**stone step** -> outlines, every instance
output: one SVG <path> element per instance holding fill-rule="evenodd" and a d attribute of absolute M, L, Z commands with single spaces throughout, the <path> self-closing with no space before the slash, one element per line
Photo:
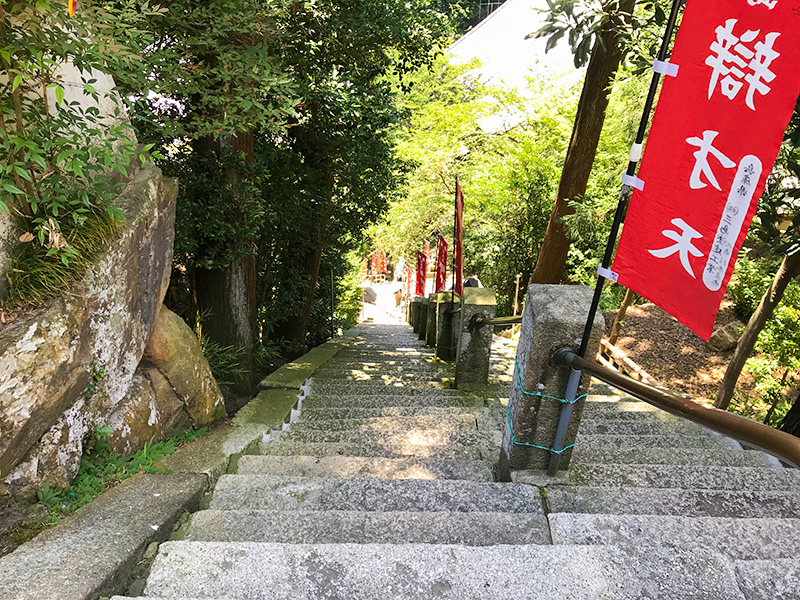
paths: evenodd
<path fill-rule="evenodd" d="M 417 429 L 421 430 L 434 429 L 441 431 L 477 431 L 477 419 L 471 415 L 446 415 L 439 416 L 425 415 L 423 416 L 389 417 L 381 417 L 358 419 L 308 420 L 304 419 L 292 425 L 292 431 L 315 431 L 319 430 L 334 431 L 360 430 L 365 431 L 397 431 L 411 429 Z"/>
<path fill-rule="evenodd" d="M 442 511 L 465 512 L 516 512 L 542 514 L 542 504 L 538 491 L 531 486 L 509 483 L 502 484 L 452 480 L 423 480 L 401 479 L 388 480 L 367 478 L 359 479 L 314 478 L 261 475 L 223 475 L 217 483 L 208 508 L 222 510 L 260 509 L 279 510 L 322 511 L 335 510 L 437 512 Z"/>
<path fill-rule="evenodd" d="M 774 458 L 762 452 L 720 448 L 712 449 L 680 448 L 621 448 L 595 447 L 581 445 L 575 449 L 572 458 L 572 464 L 630 464 L 653 465 L 665 464 L 674 465 L 717 465 L 751 467 L 766 467 L 771 468 L 780 467 L 780 463 Z"/>
<path fill-rule="evenodd" d="M 800 494 L 780 491 L 742 491 L 695 489 L 641 488 L 626 487 L 620 488 L 579 486 L 571 487 L 554 487 L 547 488 L 547 504 L 551 513 L 561 512 L 603 514 L 673 515 L 689 517 L 784 518 L 800 518 Z"/>
<path fill-rule="evenodd" d="M 800 491 L 800 472 L 795 469 L 783 469 L 771 468 L 687 465 L 639 465 L 599 464 L 597 465 L 571 465 L 569 472 L 569 480 L 573 485 L 626 487 L 681 488 L 729 490 Z M 523 475 L 515 478 L 516 481 L 526 482 Z"/>
<path fill-rule="evenodd" d="M 377 369 L 389 370 L 394 369 L 405 369 L 409 367 L 420 366 L 434 366 L 446 368 L 452 368 L 451 363 L 444 363 L 425 357 L 418 357 L 414 356 L 406 357 L 383 357 L 377 360 L 371 360 L 363 358 L 363 354 L 358 352 L 358 359 L 351 356 L 344 356 L 340 352 L 324 364 L 323 368 L 338 367 L 370 370 Z"/>
<path fill-rule="evenodd" d="M 489 413 L 488 409 L 475 407 L 476 408 L 448 407 L 411 406 L 401 407 L 397 406 L 378 408 L 307 408 L 305 406 L 302 415 L 302 423 L 340 419 L 366 419 L 384 417 L 410 417 L 431 416 L 436 417 L 469 416 L 475 419 L 487 416 Z"/>
<path fill-rule="evenodd" d="M 344 371 L 340 369 L 324 371 L 320 370 L 315 372 L 313 376 L 312 391 L 318 391 L 319 385 L 328 383 L 341 384 L 351 383 L 356 385 L 381 386 L 409 386 L 415 389 L 431 387 L 432 388 L 441 387 L 441 380 L 446 377 L 452 377 L 451 373 L 435 370 L 412 372 L 407 371 L 392 373 L 368 372 L 370 373 Z"/>
<path fill-rule="evenodd" d="M 727 437 L 712 434 L 702 435 L 644 435 L 636 436 L 614 435 L 600 435 L 584 434 L 579 431 L 577 439 L 577 445 L 582 446 L 600 448 L 656 448 L 669 449 L 702 448 L 741 449 L 738 443 Z"/>
<path fill-rule="evenodd" d="M 323 457 L 331 456 L 370 457 L 399 458 L 408 457 L 435 459 L 455 459 L 473 461 L 487 460 L 496 462 L 500 449 L 491 449 L 452 443 L 440 446 L 420 446 L 406 443 L 400 440 L 391 442 L 379 441 L 352 443 L 311 443 L 272 441 L 260 444 L 258 450 L 260 455 L 285 456 L 294 456 L 298 455 Z"/>
<path fill-rule="evenodd" d="M 595 515 L 589 514 L 552 513 L 548 516 L 554 544 L 571 545 L 608 545 L 632 547 L 655 546 L 688 548 L 699 547 L 719 552 L 734 559 L 746 560 L 800 557 L 800 519 L 686 517 L 682 516 Z"/>
<path fill-rule="evenodd" d="M 381 443 L 390 446 L 402 443 L 411 449 L 417 449 L 424 452 L 426 448 L 454 445 L 467 447 L 471 446 L 484 449 L 495 448 L 499 451 L 502 435 L 496 431 L 489 432 L 479 431 L 443 431 L 427 429 L 409 429 L 396 431 L 325 431 L 313 430 L 276 432 L 273 436 L 274 441 L 285 441 L 307 443 L 328 443 L 332 442 L 357 443 Z"/>
<path fill-rule="evenodd" d="M 580 430 L 582 434 L 587 435 L 643 436 L 652 435 L 709 435 L 710 430 L 692 422 L 684 420 L 673 421 L 610 419 L 599 419 L 585 416 L 580 424 Z"/>
<path fill-rule="evenodd" d="M 547 519 L 544 515 L 520 513 L 436 512 L 368 512 L 346 511 L 312 512 L 257 510 L 240 510 L 234 511 L 206 510 L 193 514 L 185 539 L 192 541 L 240 542 L 268 542 L 314 544 L 348 543 L 367 544 L 381 543 L 388 544 L 459 544 L 471 546 L 487 546 L 499 544 L 550 544 Z"/>
<path fill-rule="evenodd" d="M 747 600 L 795 600 L 800 597 L 800 567 L 795 557 L 790 559 L 781 559 L 746 561 L 736 561 L 735 568 L 740 588 Z"/>
<path fill-rule="evenodd" d="M 364 391 L 338 394 L 313 394 L 303 399 L 303 408 L 374 408 L 397 407 L 452 407 L 457 408 L 484 407 L 484 401 L 481 397 L 455 393 L 429 393 L 437 390 L 419 390 L 418 394 L 365 394 Z"/>
<path fill-rule="evenodd" d="M 680 418 L 641 401 L 605 401 L 603 396 L 589 396 L 584 406 L 584 417 L 595 418 L 626 419 L 655 419 L 667 421 L 673 421 L 680 420 Z"/>
<path fill-rule="evenodd" d="M 312 377 L 311 393 L 352 393 L 369 394 L 376 393 L 397 394 L 401 393 L 416 394 L 419 390 L 434 389 L 448 389 L 442 381 L 430 379 L 414 379 L 404 380 L 394 377 L 382 380 L 378 379 L 363 381 L 344 381 L 340 379 L 325 379 Z"/>
<path fill-rule="evenodd" d="M 483 547 L 413 544 L 334 544 L 296 545 L 248 542 L 196 542 L 176 541 L 163 544 L 151 570 L 145 594 L 152 597 L 192 597 L 274 600 L 315 600 L 328 599 L 371 600 L 435 598 L 439 600 L 508 600 L 512 599 L 563 600 L 570 597 L 585 600 L 631 600 L 641 598 L 653 600 L 742 600 L 733 568 L 721 555 L 701 550 L 689 552 L 678 549 L 642 551 L 599 546 L 518 546 L 504 545 Z"/>
<path fill-rule="evenodd" d="M 243 474 L 287 475 L 310 477 L 329 477 L 344 478 L 367 477 L 386 479 L 452 479 L 490 482 L 494 480 L 493 473 L 493 463 L 488 461 L 413 459 L 404 458 L 398 459 L 346 456 L 284 456 L 244 455 L 239 458 L 236 473 Z"/>

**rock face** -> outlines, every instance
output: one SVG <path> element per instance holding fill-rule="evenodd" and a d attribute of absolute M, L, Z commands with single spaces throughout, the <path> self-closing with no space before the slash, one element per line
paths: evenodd
<path fill-rule="evenodd" d="M 712 350 L 718 352 L 728 351 L 734 349 L 737 345 L 745 325 L 739 321 L 736 320 L 715 331 L 707 343 L 707 347 Z"/>
<path fill-rule="evenodd" d="M 149 339 L 169 281 L 173 247 L 176 182 L 163 180 L 160 171 L 149 164 L 133 177 L 116 202 L 127 217 L 107 252 L 79 283 L 32 316 L 0 332 L 0 481 L 0 493 L 30 493 L 46 481 L 59 485 L 72 480 L 79 464 L 83 437 L 96 425 L 105 423 L 129 395 L 129 390 L 142 382 L 136 379 L 138 365 Z"/>

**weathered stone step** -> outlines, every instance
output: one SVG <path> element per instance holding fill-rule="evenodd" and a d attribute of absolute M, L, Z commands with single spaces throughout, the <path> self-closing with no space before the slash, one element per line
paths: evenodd
<path fill-rule="evenodd" d="M 439 446 L 424 446 L 408 444 L 401 440 L 393 441 L 364 441 L 357 443 L 312 443 L 273 441 L 260 444 L 259 453 L 263 455 L 284 456 L 338 456 L 399 458 L 406 457 L 440 459 L 456 459 L 472 461 L 489 460 L 497 460 L 499 449 L 481 448 L 473 445 L 451 444 Z"/>
<path fill-rule="evenodd" d="M 493 473 L 493 463 L 488 461 L 413 459 L 406 458 L 396 459 L 373 457 L 335 456 L 286 456 L 244 455 L 239 458 L 236 473 L 243 474 L 287 475 L 310 477 L 329 477 L 344 478 L 367 477 L 386 479 L 452 479 L 490 482 L 494 480 Z"/>
<path fill-rule="evenodd" d="M 630 464 L 653 465 L 663 464 L 676 465 L 717 465 L 751 467 L 757 466 L 771 468 L 779 467 L 777 460 L 760 451 L 748 451 L 723 448 L 707 449 L 685 448 L 624 448 L 592 447 L 581 444 L 573 453 L 572 464 Z"/>
<path fill-rule="evenodd" d="M 504 484 L 449 480 L 421 480 L 401 479 L 389 480 L 366 478 L 358 479 L 311 478 L 262 475 L 224 475 L 218 480 L 208 508 L 222 510 L 258 509 L 281 510 L 322 511 L 332 510 L 437 512 L 442 511 L 465 512 L 516 512 L 542 514 L 542 506 L 538 491 L 531 486 L 509 483 Z"/>
<path fill-rule="evenodd" d="M 589 396 L 585 404 L 584 411 L 585 416 L 592 418 L 633 419 L 655 419 L 667 421 L 673 421 L 680 420 L 680 418 L 641 401 L 604 401 L 602 396 Z"/>
<path fill-rule="evenodd" d="M 410 417 L 429 416 L 444 417 L 465 415 L 476 419 L 485 416 L 489 413 L 488 409 L 477 407 L 473 408 L 451 407 L 408 406 L 404 407 L 394 406 L 379 408 L 307 408 L 305 406 L 302 415 L 302 423 L 339 419 L 365 419 L 383 417 Z"/>
<path fill-rule="evenodd" d="M 405 369 L 410 366 L 431 366 L 435 365 L 439 367 L 452 368 L 451 364 L 434 361 L 432 358 L 414 356 L 404 357 L 382 357 L 376 360 L 370 360 L 363 358 L 363 354 L 359 353 L 357 359 L 352 356 L 343 356 L 340 352 L 324 364 L 324 369 L 333 366 L 344 368 L 365 369 L 365 370 L 380 369 L 390 370 L 393 369 Z"/>
<path fill-rule="evenodd" d="M 396 377 L 377 378 L 369 380 L 357 381 L 348 381 L 341 378 L 330 379 L 320 378 L 312 377 L 311 389 L 312 393 L 325 393 L 329 392 L 342 393 L 395 393 L 400 389 L 405 389 L 406 393 L 413 394 L 416 390 L 433 389 L 445 389 L 445 385 L 439 380 L 419 378 L 413 379 L 404 379 Z"/>
<path fill-rule="evenodd" d="M 547 518 L 543 515 L 523 513 L 435 512 L 368 512 L 346 511 L 312 512 L 258 510 L 223 511 L 206 510 L 193 514 L 185 539 L 191 541 L 246 542 L 269 542 L 315 544 L 347 543 L 370 544 L 376 543 L 393 544 L 417 543 L 422 544 L 461 544 L 471 546 L 487 546 L 499 544 L 550 544 Z"/>
<path fill-rule="evenodd" d="M 379 394 L 365 395 L 363 391 L 350 392 L 340 394 L 316 393 L 303 399 L 303 408 L 373 408 L 396 407 L 460 407 L 467 408 L 484 406 L 484 399 L 480 397 L 454 393 L 429 393 L 437 390 L 419 390 L 418 394 Z"/>
<path fill-rule="evenodd" d="M 477 431 L 476 417 L 469 415 L 444 415 L 440 416 L 424 415 L 422 416 L 390 417 L 381 417 L 357 419 L 311 420 L 298 422 L 292 426 L 292 431 L 314 431 L 318 430 L 335 431 L 359 430 L 366 431 L 396 431 L 410 429 L 434 429 L 442 431 Z"/>
<path fill-rule="evenodd" d="M 631 600 L 643 598 L 658 600 L 745 600 L 737 586 L 733 567 L 720 555 L 704 551 L 687 552 L 679 549 L 657 550 L 646 553 L 634 550 L 597 546 L 501 546 L 477 547 L 412 544 L 399 545 L 365 544 L 294 545 L 265 543 L 175 542 L 163 544 L 152 568 L 145 594 L 173 598 L 181 596 L 230 597 L 240 600 L 307 600 L 336 599 L 361 600 L 415 599 L 462 600 L 480 598 L 484 600 L 535 598 L 539 600 L 563 600 L 570 597 L 585 600 Z"/>
<path fill-rule="evenodd" d="M 654 546 L 689 548 L 698 547 L 720 552 L 734 559 L 749 560 L 800 557 L 800 519 L 686 517 L 680 516 L 599 515 L 587 514 L 552 513 L 548 516 L 554 544 L 577 545 Z"/>
<path fill-rule="evenodd" d="M 800 494 L 776 491 L 742 491 L 651 488 L 620 488 L 579 486 L 571 487 L 554 487 L 547 488 L 547 502 L 550 512 L 608 514 L 673 515 L 692 517 L 780 518 L 800 518 Z"/>
<path fill-rule="evenodd" d="M 800 596 L 800 566 L 795 558 L 790 559 L 780 559 L 745 561 L 735 561 L 735 567 L 740 588 L 747 600 L 797 600 Z"/>
<path fill-rule="evenodd" d="M 497 447 L 499 452 L 501 440 L 501 432 L 455 431 L 442 431 L 426 429 L 409 429 L 396 431 L 315 431 L 317 430 L 277 432 L 272 436 L 275 441 L 286 441 L 306 443 L 331 442 L 362 443 L 404 444 L 410 448 L 416 448 L 420 450 L 431 447 L 452 445 L 471 446 L 486 448 Z"/>
<path fill-rule="evenodd" d="M 577 439 L 577 445 L 589 447 L 632 448 L 654 448 L 673 449 L 694 448 L 717 448 L 738 449 L 742 448 L 735 441 L 725 437 L 711 434 L 703 435 L 642 435 L 638 436 L 614 435 L 584 435 L 580 430 Z"/>
<path fill-rule="evenodd" d="M 646 435 L 707 435 L 711 432 L 702 426 L 686 420 L 670 421 L 649 420 L 601 419 L 585 416 L 580 425 L 581 434 L 587 435 L 641 436 Z"/>
<path fill-rule="evenodd" d="M 320 385 L 329 383 L 342 384 L 350 383 L 359 385 L 384 386 L 412 386 L 415 388 L 430 387 L 434 388 L 441 385 L 441 379 L 452 375 L 448 372 L 437 370 L 429 370 L 412 372 L 408 371 L 400 371 L 391 373 L 375 372 L 357 372 L 335 369 L 337 370 L 318 371 L 314 373 L 312 387 L 315 392 Z"/>
<path fill-rule="evenodd" d="M 629 465 L 611 464 L 581 465 L 570 466 L 569 475 L 570 482 L 575 485 L 625 487 L 684 488 L 729 490 L 800 491 L 800 471 L 792 469 L 745 467 L 683 465 Z M 525 475 L 515 477 L 516 481 L 525 482 Z"/>

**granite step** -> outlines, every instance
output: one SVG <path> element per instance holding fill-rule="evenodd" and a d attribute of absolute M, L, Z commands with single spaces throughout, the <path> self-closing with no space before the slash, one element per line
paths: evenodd
<path fill-rule="evenodd" d="M 403 407 L 395 406 L 379 408 L 308 408 L 304 407 L 302 414 L 302 423 L 340 419 L 365 419 L 385 417 L 413 417 L 430 416 L 434 417 L 469 416 L 475 419 L 483 417 L 489 414 L 489 410 L 477 407 L 473 408 L 451 407 L 409 406 Z"/>
<path fill-rule="evenodd" d="M 450 460 L 366 457 L 348 456 L 289 456 L 243 455 L 237 461 L 236 474 L 287 475 L 309 477 L 329 477 L 344 478 L 367 477 L 386 479 L 451 479 L 489 482 L 493 481 L 493 462 L 487 461 Z"/>
<path fill-rule="evenodd" d="M 567 545 L 608 545 L 632 547 L 647 546 L 656 546 L 690 548 L 699 547 L 719 552 L 733 559 L 752 560 L 800 557 L 800 519 L 740 518 L 706 517 L 574 514 L 564 513 L 551 513 L 548 517 L 554 544 Z"/>
<path fill-rule="evenodd" d="M 645 488 L 625 487 L 618 488 L 578 486 L 570 487 L 547 487 L 547 504 L 550 512 L 632 515 L 672 515 L 690 517 L 780 518 L 800 518 L 800 494 L 780 491 L 745 491 L 694 489 Z"/>
<path fill-rule="evenodd" d="M 461 408 L 484 407 L 484 398 L 456 393 L 430 393 L 437 390 L 419 390 L 414 394 L 407 393 L 394 395 L 388 394 L 365 394 L 364 391 L 357 390 L 338 394 L 326 393 L 315 393 L 303 399 L 303 408 L 374 408 L 397 407 L 446 407 Z"/>
<path fill-rule="evenodd" d="M 350 383 L 359 385 L 386 386 L 410 386 L 415 389 L 429 386 L 434 388 L 441 385 L 441 379 L 448 377 L 453 377 L 451 373 L 438 370 L 415 371 L 399 371 L 390 373 L 349 371 L 341 369 L 324 371 L 321 370 L 314 372 L 312 388 L 315 392 L 320 385 L 329 383 L 340 384 Z"/>
<path fill-rule="evenodd" d="M 535 598 L 539 600 L 563 600 L 570 597 L 585 600 L 632 600 L 646 597 L 652 600 L 743 600 L 732 565 L 720 555 L 706 551 L 656 550 L 648 552 L 601 546 L 519 546 L 503 545 L 483 547 L 422 544 L 331 544 L 295 545 L 248 542 L 198 542 L 176 541 L 163 544 L 152 568 L 144 594 L 151 597 L 193 597 L 274 600 L 317 600 L 326 599 L 371 600 L 433 598 L 441 600 Z"/>
<path fill-rule="evenodd" d="M 350 511 L 471 512 L 514 512 L 543 514 L 542 503 L 538 491 L 531 486 L 509 483 L 504 484 L 451 480 L 374 479 L 370 478 L 352 479 L 318 478 L 260 475 L 223 475 L 217 483 L 208 508 L 222 510 L 258 509 L 312 511 L 346 510 Z"/>
<path fill-rule="evenodd" d="M 477 431 L 477 419 L 472 415 L 466 415 L 450 415 L 434 416 L 430 415 L 405 417 L 381 417 L 357 419 L 311 420 L 302 420 L 292 426 L 292 431 L 314 431 L 323 430 L 332 432 L 353 430 L 366 431 L 397 431 L 411 429 L 428 430 L 433 429 L 441 431 Z"/>
<path fill-rule="evenodd" d="M 695 448 L 711 449 L 715 448 L 726 449 L 741 449 L 740 445 L 735 441 L 729 438 L 711 433 L 704 435 L 673 435 L 667 434 L 631 436 L 621 435 L 583 434 L 580 430 L 576 441 L 578 446 L 601 448 L 633 449 L 648 448 L 676 449 Z"/>
<path fill-rule="evenodd" d="M 500 432 L 466 431 L 443 431 L 427 429 L 409 429 L 393 431 L 368 431 L 350 430 L 338 431 L 308 430 L 276 432 L 271 439 L 275 441 L 285 441 L 305 443 L 331 442 L 358 443 L 383 443 L 390 445 L 401 443 L 411 448 L 415 447 L 421 450 L 430 447 L 445 446 L 454 444 L 463 446 L 488 447 L 500 447 L 502 436 Z"/>
<path fill-rule="evenodd" d="M 686 448 L 672 448 L 667 451 L 662 448 L 622 448 L 594 447 L 582 445 L 576 448 L 572 456 L 571 464 L 600 464 L 679 465 L 716 465 L 738 467 L 754 467 L 781 468 L 778 460 L 764 452 L 723 448 L 708 449 Z"/>
<path fill-rule="evenodd" d="M 779 559 L 744 561 L 736 561 L 735 566 L 738 582 L 746 600 L 797 600 L 800 596 L 800 566 L 795 558 L 789 559 Z"/>
<path fill-rule="evenodd" d="M 686 420 L 673 421 L 610 419 L 599 419 L 586 416 L 581 422 L 580 427 L 581 433 L 585 435 L 612 435 L 631 436 L 654 435 L 710 435 L 710 430 L 702 426 Z"/>
<path fill-rule="evenodd" d="M 794 491 L 800 493 L 800 471 L 793 469 L 718 466 L 682 465 L 634 465 L 603 464 L 599 465 L 572 465 L 569 470 L 569 481 L 574 485 L 624 487 L 681 488 L 700 489 L 733 490 Z M 517 476 L 516 481 L 526 482 L 524 474 Z"/>
<path fill-rule="evenodd" d="M 523 513 L 437 512 L 368 512 L 346 511 L 310 512 L 259 510 L 205 510 L 192 515 L 185 539 L 189 541 L 242 542 L 265 542 L 315 544 L 349 543 L 366 544 L 380 543 L 391 544 L 460 544 L 470 546 L 487 546 L 501 544 L 550 544 L 550 538 L 547 519 L 544 515 Z"/>
<path fill-rule="evenodd" d="M 258 453 L 262 455 L 279 456 L 315 456 L 320 457 L 337 456 L 402 458 L 407 457 L 433 459 L 478 461 L 483 460 L 496 461 L 499 454 L 499 448 L 483 448 L 476 446 L 453 443 L 439 446 L 408 444 L 401 440 L 387 441 L 337 442 L 309 443 L 278 441 L 272 440 L 259 445 Z"/>
<path fill-rule="evenodd" d="M 351 393 L 355 392 L 363 394 L 380 393 L 404 393 L 399 391 L 404 389 L 407 394 L 415 394 L 418 390 L 433 389 L 449 389 L 441 380 L 430 378 L 411 378 L 405 379 L 397 377 L 374 378 L 369 380 L 357 381 L 350 381 L 340 378 L 325 379 L 325 378 L 312 377 L 311 393 Z"/>

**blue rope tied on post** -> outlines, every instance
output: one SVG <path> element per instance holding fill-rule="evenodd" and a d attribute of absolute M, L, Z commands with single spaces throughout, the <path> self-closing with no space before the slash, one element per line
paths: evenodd
<path fill-rule="evenodd" d="M 520 391 L 525 395 L 539 397 L 556 400 L 563 404 L 573 404 L 590 394 L 587 393 L 583 394 L 570 401 L 571 400 L 556 397 L 544 394 L 526 391 L 524 388 L 516 357 L 515 358 L 515 372 Z M 530 447 L 547 451 L 559 455 L 574 447 L 577 444 L 571 444 L 560 450 L 556 450 L 552 447 L 548 447 L 522 442 L 518 442 L 515 438 L 513 431 L 510 415 L 510 401 L 507 407 L 507 421 L 512 443 L 519 446 Z"/>

